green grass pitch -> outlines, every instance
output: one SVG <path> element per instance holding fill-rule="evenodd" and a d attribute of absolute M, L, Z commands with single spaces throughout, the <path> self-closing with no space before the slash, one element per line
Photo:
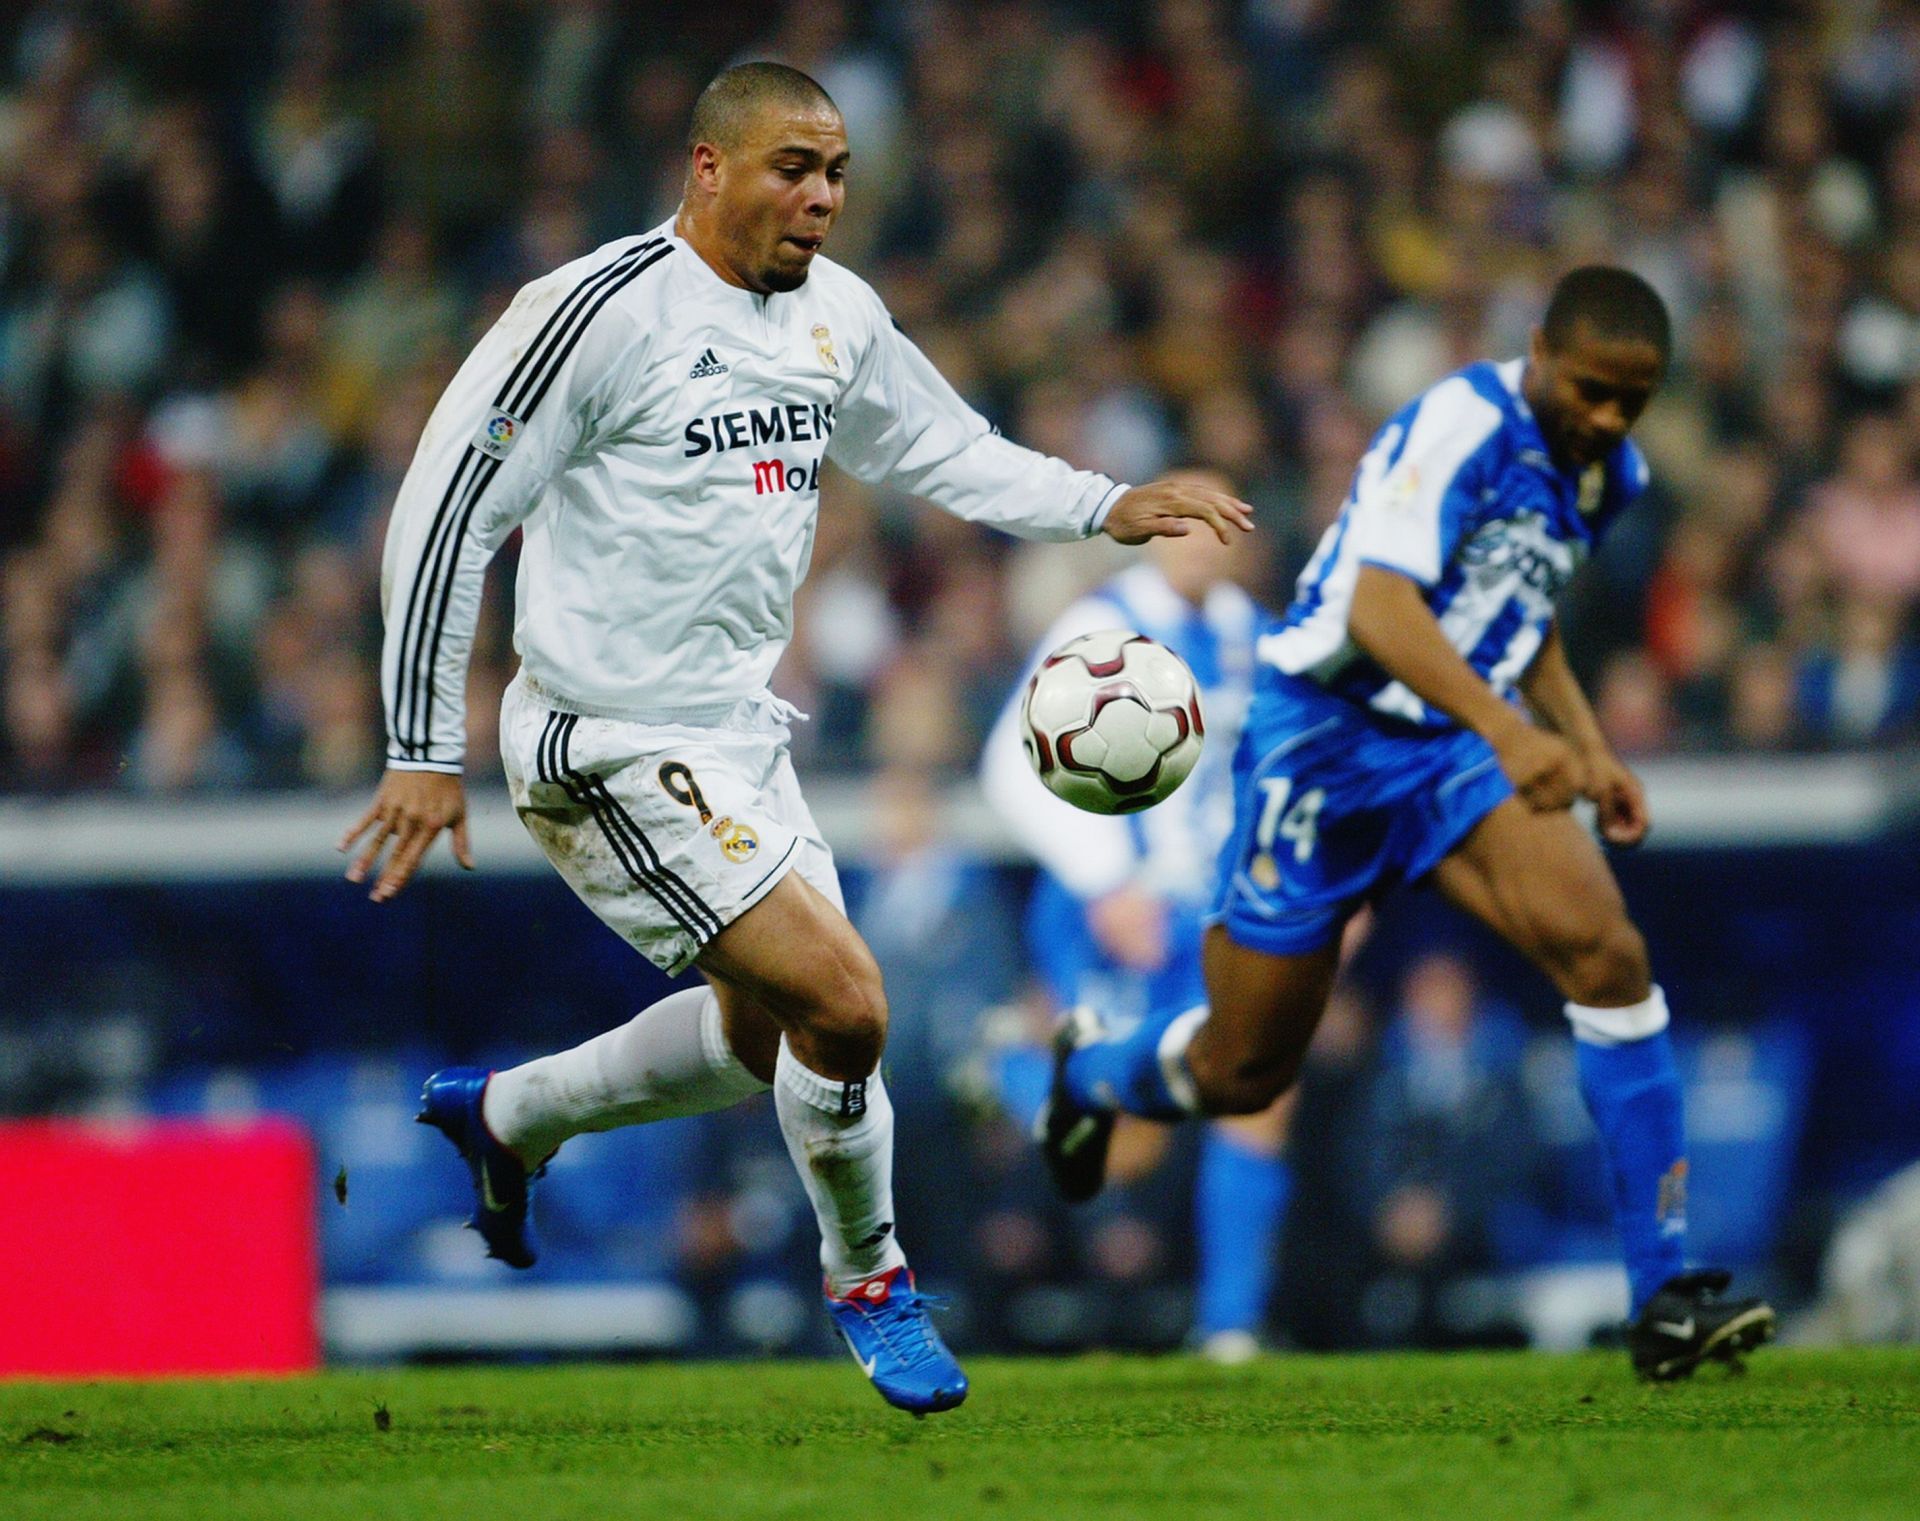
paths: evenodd
<path fill-rule="evenodd" d="M 1189 1359 L 976 1360 L 968 1405 L 921 1422 L 885 1409 L 848 1362 L 618 1365 L 344 1372 L 289 1380 L 0 1384 L 0 1513 L 7 1521 L 148 1518 L 559 1518 L 670 1517 L 1043 1518 L 1366 1517 L 1655 1517 L 1910 1518 L 1920 1515 L 1920 1353 L 1764 1350 L 1742 1378 L 1711 1367 L 1690 1383 L 1653 1388 L 1633 1381 L 1620 1356 L 1281 1357 L 1226 1371 Z"/>

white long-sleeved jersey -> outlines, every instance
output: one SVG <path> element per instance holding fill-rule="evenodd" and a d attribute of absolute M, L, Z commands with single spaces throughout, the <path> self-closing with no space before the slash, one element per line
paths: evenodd
<path fill-rule="evenodd" d="M 823 457 L 859 479 L 916 494 L 961 517 L 1032 538 L 1073 539 L 1095 532 L 1123 486 L 1000 438 L 899 331 L 867 283 L 821 256 L 799 290 L 763 296 L 726 284 L 668 225 L 615 242 L 525 287 L 461 367 L 431 416 L 396 502 L 383 559 L 384 687 L 391 767 L 458 772 L 464 752 L 466 672 L 486 564 L 517 525 L 526 528 L 516 590 L 515 643 L 525 669 L 554 706 L 646 721 L 703 721 L 762 691 L 792 634 L 793 599 L 811 554 Z"/>

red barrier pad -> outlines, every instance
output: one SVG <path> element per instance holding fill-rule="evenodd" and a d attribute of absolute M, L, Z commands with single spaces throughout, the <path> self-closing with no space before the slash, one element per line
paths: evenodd
<path fill-rule="evenodd" d="M 317 1365 L 317 1265 L 311 1144 L 299 1125 L 267 1117 L 232 1126 L 183 1121 L 100 1124 L 60 1121 L 0 1123 L 0 1175 L 8 1205 L 0 1252 L 0 1374 L 75 1376 L 298 1371 Z"/>

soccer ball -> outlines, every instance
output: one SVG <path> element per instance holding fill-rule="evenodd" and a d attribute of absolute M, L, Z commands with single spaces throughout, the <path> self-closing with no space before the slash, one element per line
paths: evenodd
<path fill-rule="evenodd" d="M 1055 794 L 1082 809 L 1103 814 L 1127 813 L 1152 806 L 1171 794 L 1193 769 L 1201 750 L 1204 728 L 1197 686 L 1190 670 L 1176 654 L 1141 633 L 1108 629 L 1071 640 L 1047 656 L 1030 681 L 1022 709 L 1024 748 L 1042 782 Z"/>

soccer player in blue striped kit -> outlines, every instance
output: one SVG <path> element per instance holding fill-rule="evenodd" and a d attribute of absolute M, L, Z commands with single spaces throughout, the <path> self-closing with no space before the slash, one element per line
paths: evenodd
<path fill-rule="evenodd" d="M 1618 848 L 1639 844 L 1650 824 L 1642 785 L 1610 748 L 1564 656 L 1553 601 L 1613 522 L 1645 491 L 1648 465 L 1627 436 L 1664 378 L 1671 351 L 1670 320 L 1658 295 L 1636 274 L 1590 265 L 1560 280 L 1525 360 L 1475 364 L 1441 381 L 1387 422 L 1360 463 L 1347 503 L 1303 572 L 1284 625 L 1262 639 L 1255 697 L 1235 760 L 1236 824 L 1222 853 L 1204 955 L 1208 1003 L 1108 1040 L 1063 1025 L 1042 1143 L 1058 1186 L 1071 1199 L 1098 1192 L 1115 1109 L 1162 1119 L 1259 1111 L 1293 1083 L 1334 982 L 1342 926 L 1361 906 L 1397 884 L 1427 881 L 1530 958 L 1557 986 L 1575 1035 L 1580 1086 L 1605 1148 L 1630 1288 L 1629 1352 L 1636 1370 L 1656 1380 L 1684 1377 L 1706 1358 L 1733 1359 L 1772 1336 L 1775 1313 L 1758 1299 L 1726 1300 L 1724 1272 L 1689 1270 L 1685 1256 L 1686 1145 L 1666 1001 L 1601 849 L 1569 810 L 1582 796 L 1594 803 L 1601 837 Z"/>

